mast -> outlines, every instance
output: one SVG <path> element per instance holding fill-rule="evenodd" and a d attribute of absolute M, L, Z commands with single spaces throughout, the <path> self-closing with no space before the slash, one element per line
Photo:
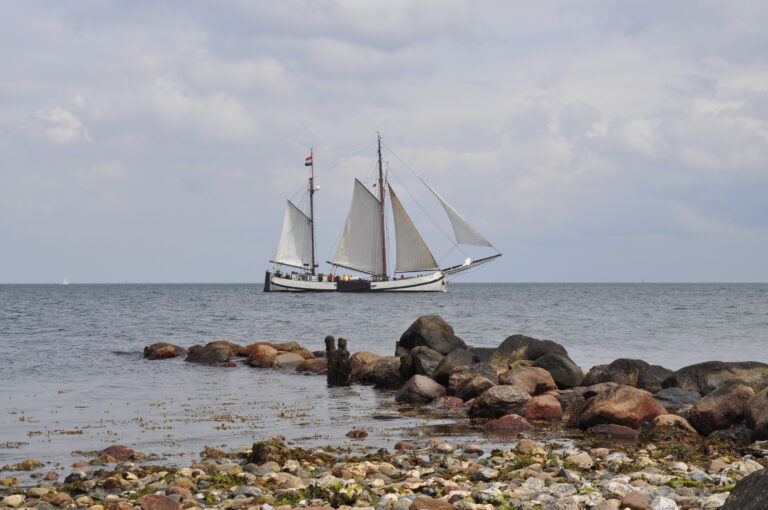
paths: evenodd
<path fill-rule="evenodd" d="M 380 133 L 377 133 L 378 139 L 378 164 L 379 178 L 378 182 L 379 190 L 379 196 L 381 205 L 380 212 L 381 236 L 381 243 L 383 267 L 382 276 L 385 281 L 387 277 L 386 240 L 385 231 L 385 218 L 384 203 L 385 199 L 384 182 L 382 166 L 381 139 Z"/>
<path fill-rule="evenodd" d="M 311 231 L 311 274 L 315 276 L 315 240 L 314 217 L 313 195 L 315 191 L 314 182 L 314 169 L 313 150 L 311 147 L 310 152 L 310 156 L 309 160 L 310 164 L 309 191 L 310 209 L 310 217 L 309 215 Z"/>

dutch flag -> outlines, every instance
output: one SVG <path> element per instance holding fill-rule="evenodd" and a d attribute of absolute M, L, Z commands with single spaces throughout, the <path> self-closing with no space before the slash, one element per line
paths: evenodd
<path fill-rule="evenodd" d="M 305 159 L 305 166 L 312 166 L 312 157 L 311 155 L 307 157 Z"/>

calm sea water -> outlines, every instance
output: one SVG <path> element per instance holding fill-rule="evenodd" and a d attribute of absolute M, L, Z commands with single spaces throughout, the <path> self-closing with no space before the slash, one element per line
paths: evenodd
<path fill-rule="evenodd" d="M 462 435 L 465 442 L 492 441 L 460 417 L 424 417 L 406 412 L 393 403 L 393 393 L 360 386 L 326 389 L 323 378 L 245 367 L 227 368 L 202 366 L 175 360 L 147 361 L 141 358 L 142 347 L 161 340 L 188 347 L 223 338 L 237 343 L 297 341 L 313 350 L 322 350 L 325 334 L 347 337 L 351 351 L 366 350 L 389 356 L 399 335 L 421 314 L 440 314 L 470 346 L 496 346 L 508 335 L 519 333 L 560 342 L 583 369 L 621 357 L 638 358 L 673 369 L 707 360 L 768 361 L 768 284 L 452 284 L 447 294 L 382 295 L 323 294 L 290 295 L 261 293 L 261 285 L 0 285 L 0 344 L 4 353 L 0 376 L 0 465 L 31 458 L 66 465 L 82 458 L 77 450 L 95 450 L 117 443 L 166 456 L 169 462 L 185 463 L 205 446 L 234 448 L 281 433 L 295 443 L 322 445 L 348 442 L 344 434 L 353 428 L 367 428 L 370 438 L 354 445 L 390 446 L 404 438 Z"/>

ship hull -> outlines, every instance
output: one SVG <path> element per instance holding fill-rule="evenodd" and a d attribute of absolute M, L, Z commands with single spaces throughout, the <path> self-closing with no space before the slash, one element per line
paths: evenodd
<path fill-rule="evenodd" d="M 330 282 L 303 278 L 299 276 L 293 277 L 279 277 L 269 271 L 265 274 L 264 292 L 347 292 L 351 293 L 408 292 L 447 292 L 447 277 L 441 270 L 427 275 L 403 279 L 380 281 L 374 281 L 362 279 L 342 280 Z"/>

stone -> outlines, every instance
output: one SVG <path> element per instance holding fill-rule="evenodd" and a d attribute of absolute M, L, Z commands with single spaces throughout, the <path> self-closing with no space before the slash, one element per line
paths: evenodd
<path fill-rule="evenodd" d="M 496 385 L 492 381 L 482 376 L 475 376 L 470 379 L 466 380 L 455 389 L 455 396 L 465 401 L 474 399 Z"/>
<path fill-rule="evenodd" d="M 548 391 L 557 389 L 557 385 L 549 372 L 543 368 L 518 365 L 511 368 L 507 371 L 499 374 L 498 378 L 499 384 L 513 385 L 519 387 L 524 390 L 532 396 L 538 395 Z"/>
<path fill-rule="evenodd" d="M 353 429 L 345 434 L 345 436 L 354 439 L 364 439 L 368 437 L 368 432 L 364 430 L 357 429 Z"/>
<path fill-rule="evenodd" d="M 396 402 L 403 403 L 426 403 L 438 398 L 446 395 L 446 388 L 427 376 L 423 375 L 413 375 L 400 390 L 395 398 Z"/>
<path fill-rule="evenodd" d="M 662 496 L 658 496 L 652 500 L 650 505 L 649 510 L 679 510 L 677 503 L 673 500 Z"/>
<path fill-rule="evenodd" d="M 121 445 L 113 445 L 101 451 L 102 455 L 103 455 L 112 457 L 119 461 L 132 459 L 136 459 L 137 456 L 135 451 L 128 447 Z"/>
<path fill-rule="evenodd" d="M 451 410 L 456 408 L 464 404 L 464 401 L 460 398 L 453 396 L 443 396 L 437 398 L 430 402 L 429 407 L 436 410 Z"/>
<path fill-rule="evenodd" d="M 408 508 L 408 510 L 456 510 L 455 506 L 447 501 L 433 498 L 428 496 L 416 496 Z"/>
<path fill-rule="evenodd" d="M 551 394 L 535 395 L 523 408 L 520 414 L 529 420 L 534 421 L 540 420 L 551 421 L 561 421 L 563 414 L 561 405 L 556 396 Z"/>
<path fill-rule="evenodd" d="M 286 445 L 280 440 L 268 440 L 255 443 L 253 443 L 251 451 L 247 457 L 247 462 L 257 464 L 262 464 L 268 462 L 275 462 L 282 465 L 287 457 L 290 455 L 290 451 Z"/>
<path fill-rule="evenodd" d="M 485 428 L 486 431 L 500 433 L 507 433 L 520 432 L 535 429 L 525 418 L 516 414 L 509 414 L 490 421 L 486 423 Z"/>
<path fill-rule="evenodd" d="M 402 355 L 410 353 L 413 348 L 419 346 L 425 346 L 438 352 L 444 356 L 456 349 L 466 349 L 467 347 L 463 340 L 455 335 L 453 328 L 449 325 L 438 315 L 426 315 L 418 318 L 402 335 L 396 346 L 396 354 Z"/>
<path fill-rule="evenodd" d="M 204 346 L 194 346 L 189 349 L 185 361 L 190 362 L 209 364 L 218 363 L 223 363 L 228 362 L 233 351 L 237 352 L 240 346 L 224 341 L 217 341 L 208 343 Z"/>
<path fill-rule="evenodd" d="M 584 470 L 592 468 L 594 462 L 588 453 L 584 452 L 580 452 L 569 456 L 564 459 L 565 465 L 571 467 L 575 467 Z"/>
<path fill-rule="evenodd" d="M 661 390 L 653 395 L 656 400 L 669 411 L 673 413 L 677 413 L 682 409 L 686 409 L 693 405 L 701 399 L 701 395 L 697 392 L 677 387 L 671 387 Z"/>
<path fill-rule="evenodd" d="M 764 440 L 768 439 L 768 387 L 757 393 L 747 404 L 745 410 L 745 418 L 747 425 L 753 430 L 753 439 L 758 440 Z"/>
<path fill-rule="evenodd" d="M 622 358 L 614 361 L 609 364 L 592 367 L 585 377 L 583 383 L 585 387 L 604 382 L 614 382 L 621 385 L 625 385 L 637 387 L 640 374 L 650 368 L 649 364 L 643 360 Z"/>
<path fill-rule="evenodd" d="M 508 337 L 499 345 L 494 354 L 497 359 L 502 358 L 507 359 L 511 356 L 524 360 L 534 361 L 547 354 L 555 354 L 565 356 L 569 356 L 566 350 L 562 345 L 550 340 L 542 340 L 520 334 L 516 334 Z"/>
<path fill-rule="evenodd" d="M 539 358 L 534 361 L 533 366 L 543 368 L 549 372 L 560 390 L 580 386 L 583 380 L 583 374 L 581 369 L 566 355 L 554 354 L 550 353 Z"/>
<path fill-rule="evenodd" d="M 414 445 L 410 443 L 405 441 L 400 441 L 394 445 L 394 449 L 396 450 L 400 450 L 405 451 L 414 449 Z"/>
<path fill-rule="evenodd" d="M 237 356 L 250 358 L 254 351 L 261 345 L 265 345 L 277 350 L 274 344 L 267 342 L 257 342 L 242 346 L 235 352 Z"/>
<path fill-rule="evenodd" d="M 288 352 L 282 352 L 275 357 L 271 368 L 278 369 L 291 370 L 295 370 L 297 366 L 304 362 L 304 358 L 300 355 L 296 353 Z"/>
<path fill-rule="evenodd" d="M 603 435 L 613 439 L 624 440 L 638 440 L 640 435 L 638 430 L 626 426 L 614 424 L 598 424 L 591 428 L 590 431 L 595 434 Z"/>
<path fill-rule="evenodd" d="M 165 342 L 158 342 L 146 347 L 145 347 L 143 353 L 144 357 L 150 360 L 157 360 L 170 358 L 180 356 L 185 356 L 187 353 L 187 349 Z"/>
<path fill-rule="evenodd" d="M 312 359 L 306 359 L 302 362 L 296 367 L 296 372 L 304 373 L 319 374 L 327 374 L 328 368 L 328 359 L 314 358 Z"/>
<path fill-rule="evenodd" d="M 151 495 L 146 495 L 137 500 L 137 502 L 143 510 L 181 510 L 181 505 L 173 499 L 167 496 L 155 494 L 149 494 Z"/>
<path fill-rule="evenodd" d="M 463 349 L 459 348 L 452 351 L 441 359 L 431 375 L 439 384 L 447 385 L 451 374 L 458 368 L 474 364 L 479 361 L 475 354 L 471 351 L 467 349 Z"/>
<path fill-rule="evenodd" d="M 702 434 L 707 435 L 716 430 L 725 429 L 740 422 L 744 416 L 744 409 L 746 405 L 755 395 L 754 390 L 750 387 L 743 384 L 736 383 L 723 386 L 711 392 L 704 397 L 691 408 L 689 414 L 689 422 Z"/>
<path fill-rule="evenodd" d="M 637 387 L 653 393 L 657 393 L 663 389 L 663 382 L 673 374 L 673 371 L 659 365 L 652 365 L 647 369 L 639 374 L 637 383 Z"/>
<path fill-rule="evenodd" d="M 676 386 L 687 390 L 696 391 L 705 396 L 729 381 L 740 381 L 751 387 L 757 393 L 768 385 L 768 364 L 757 362 L 730 362 L 710 361 L 681 368 L 663 382 L 665 388 Z"/>
<path fill-rule="evenodd" d="M 252 349 L 247 361 L 247 364 L 252 367 L 263 368 L 270 368 L 272 365 L 279 352 L 276 348 L 271 345 L 262 343 L 263 344 L 258 344 Z"/>
<path fill-rule="evenodd" d="M 59 475 L 57 472 L 53 471 L 49 471 L 44 475 L 43 480 L 48 481 L 54 481 L 58 479 Z"/>
<path fill-rule="evenodd" d="M 660 428 L 675 429 L 682 430 L 694 434 L 698 434 L 697 430 L 684 418 L 674 414 L 664 414 L 656 417 L 653 422 L 654 427 Z"/>
<path fill-rule="evenodd" d="M 73 502 L 73 498 L 69 494 L 64 492 L 60 492 L 53 497 L 50 501 L 51 504 L 55 506 L 63 506 Z"/>
<path fill-rule="evenodd" d="M 667 412 L 653 397 L 649 392 L 628 386 L 618 386 L 601 393 L 589 400 L 579 418 L 579 427 L 588 428 L 598 424 L 611 423 L 636 428 L 646 423 L 651 422 L 654 418 Z"/>
<path fill-rule="evenodd" d="M 20 494 L 13 494 L 5 497 L 2 501 L 2 505 L 14 508 L 21 506 L 25 501 L 25 496 Z"/>
<path fill-rule="evenodd" d="M 651 501 L 643 492 L 637 491 L 631 491 L 622 498 L 620 506 L 623 509 L 627 508 L 631 510 L 645 510 L 650 507 Z"/>
<path fill-rule="evenodd" d="M 411 350 L 409 354 L 405 355 L 401 358 L 400 373 L 401 377 L 405 380 L 409 379 L 414 375 L 424 375 L 432 377 L 437 367 L 444 357 L 442 354 L 435 350 L 425 346 L 417 346 Z"/>
<path fill-rule="evenodd" d="M 468 412 L 470 417 L 497 417 L 518 412 L 530 399 L 528 393 L 518 387 L 509 385 L 499 385 L 489 389 L 476 398 L 473 403 Z"/>
<path fill-rule="evenodd" d="M 381 356 L 377 354 L 371 352 L 365 351 L 354 352 L 350 357 L 350 363 L 353 377 L 357 375 L 365 366 L 370 364 L 381 358 Z"/>
<path fill-rule="evenodd" d="M 400 357 L 394 356 L 392 357 L 382 357 L 375 362 L 370 373 L 370 381 L 376 388 L 400 388 L 404 382 L 399 372 L 400 362 Z"/>

